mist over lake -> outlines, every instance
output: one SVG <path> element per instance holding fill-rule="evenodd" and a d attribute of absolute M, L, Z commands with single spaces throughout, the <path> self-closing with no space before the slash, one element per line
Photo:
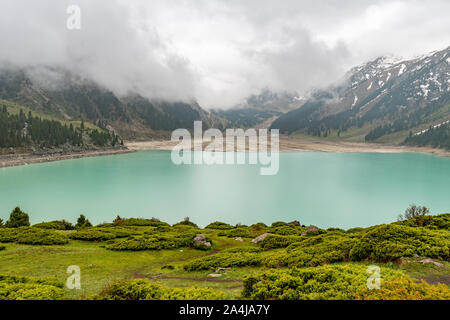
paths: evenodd
<path fill-rule="evenodd" d="M 363 227 L 395 221 L 397 217 L 409 204 L 414 203 L 430 207 L 432 213 L 447 212 L 450 205 L 450 159 L 423 154 L 333 153 L 280 153 L 280 165 L 278 175 L 262 177 L 259 173 L 260 165 L 174 165 L 171 161 L 169 151 L 140 151 L 132 154 L 77 159 L 0 169 L 0 218 L 7 220 L 12 209 L 17 206 L 28 212 L 32 223 L 60 219 L 64 219 L 74 222 L 80 214 L 84 214 L 94 223 L 111 222 L 118 214 L 122 217 L 155 217 L 173 224 L 187 217 L 202 226 L 214 221 L 248 224 L 266 222 L 299 220 L 304 225 L 312 224 L 323 228 L 332 227 L 349 228 L 359 226 Z"/>

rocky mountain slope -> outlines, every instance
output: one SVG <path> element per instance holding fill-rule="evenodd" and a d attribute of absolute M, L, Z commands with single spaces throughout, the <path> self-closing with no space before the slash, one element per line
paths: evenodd
<path fill-rule="evenodd" d="M 0 70 L 0 99 L 7 100 L 27 107 L 38 112 L 51 115 L 63 120 L 84 120 L 96 124 L 100 123 L 104 126 L 118 133 L 121 137 L 129 139 L 144 139 L 156 137 L 167 137 L 172 130 L 179 128 L 192 128 L 194 120 L 202 120 L 205 127 L 215 126 L 220 127 L 223 121 L 200 107 L 195 101 L 189 103 L 183 102 L 172 102 L 151 100 L 136 94 L 130 94 L 126 96 L 118 96 L 113 92 L 102 87 L 93 82 L 78 77 L 64 70 L 45 68 L 45 72 L 54 76 L 58 81 L 50 81 L 36 76 L 35 70 L 29 69 L 17 69 L 10 68 Z"/>
<path fill-rule="evenodd" d="M 282 114 L 297 108 L 304 102 L 303 98 L 298 96 L 296 93 L 282 92 L 276 92 L 266 89 L 257 94 L 251 95 L 242 103 L 230 109 L 224 110 L 213 110 L 212 112 L 216 115 L 226 120 L 226 127 L 240 127 L 244 128 L 253 127 L 265 127 L 270 126 L 271 122 L 277 118 Z"/>
<path fill-rule="evenodd" d="M 450 48 L 408 60 L 403 60 L 390 57 L 382 57 L 349 70 L 342 83 L 325 89 L 315 91 L 307 101 L 299 108 L 282 115 L 272 124 L 272 128 L 278 128 L 281 132 L 305 134 L 321 137 L 332 137 L 356 141 L 372 141 L 398 143 L 403 141 L 410 135 L 414 135 L 431 126 L 437 125 L 450 119 Z"/>

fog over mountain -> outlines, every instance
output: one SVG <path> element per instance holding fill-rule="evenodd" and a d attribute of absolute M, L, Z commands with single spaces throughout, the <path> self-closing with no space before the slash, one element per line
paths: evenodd
<path fill-rule="evenodd" d="M 415 0 L 349 0 L 344 2 L 335 0 L 313 1 L 284 0 L 282 3 L 270 0 L 251 1 L 223 0 L 175 1 L 150 1 L 90 0 L 52 1 L 0 0 L 0 64 L 21 67 L 34 67 L 32 78 L 51 86 L 59 85 L 58 77 L 46 72 L 39 73 L 39 66 L 63 67 L 85 79 L 94 81 L 119 95 L 137 93 L 145 97 L 176 101 L 198 101 L 203 108 L 228 108 L 243 102 L 249 96 L 263 90 L 296 92 L 302 94 L 312 88 L 326 86 L 339 80 L 349 68 L 382 55 L 391 54 L 409 57 L 418 54 L 447 47 L 450 43 L 450 2 L 446 0 L 419 1 Z M 77 5 L 81 10 L 81 30 L 69 30 L 66 26 L 68 5 Z M 427 11 L 432 15 L 432 20 L 423 16 Z"/>

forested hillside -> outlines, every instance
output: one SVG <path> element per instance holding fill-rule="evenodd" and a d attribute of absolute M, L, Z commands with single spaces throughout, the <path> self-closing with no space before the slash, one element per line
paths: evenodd
<path fill-rule="evenodd" d="M 437 127 L 431 127 L 424 132 L 416 135 L 412 135 L 405 140 L 405 145 L 422 146 L 428 146 L 450 150 L 450 123 L 447 123 Z"/>
<path fill-rule="evenodd" d="M 112 134 L 107 131 L 100 131 L 96 129 L 87 129 L 82 122 L 80 127 L 75 127 L 71 124 L 68 126 L 58 121 L 43 119 L 33 116 L 31 112 L 26 115 L 22 110 L 17 114 L 9 114 L 7 107 L 3 105 L 0 111 L 0 148 L 8 148 L 27 147 L 32 146 L 38 148 L 46 148 L 59 147 L 63 145 L 67 145 L 77 147 L 92 145 L 100 147 L 119 145 L 119 138 L 113 132 Z"/>
<path fill-rule="evenodd" d="M 202 120 L 204 127 L 216 126 L 220 128 L 221 120 L 201 108 L 195 101 L 187 102 L 175 101 L 151 100 L 134 93 L 120 96 L 90 80 L 82 78 L 65 70 L 47 67 L 23 69 L 11 68 L 0 68 L 0 98 L 9 101 L 22 105 L 40 113 L 49 114 L 61 120 L 82 120 L 94 123 L 101 122 L 124 138 L 133 139 L 142 139 L 165 136 L 170 136 L 169 132 L 178 128 L 193 128 L 194 120 Z M 49 74 L 53 75 L 51 79 L 44 78 Z"/>

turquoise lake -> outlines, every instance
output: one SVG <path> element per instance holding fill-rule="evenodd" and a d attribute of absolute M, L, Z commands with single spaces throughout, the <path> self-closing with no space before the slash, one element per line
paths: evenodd
<path fill-rule="evenodd" d="M 213 221 L 248 224 L 259 222 L 289 221 L 298 220 L 303 224 L 313 224 L 323 228 L 332 227 L 350 228 L 392 222 L 412 203 L 429 206 L 433 213 L 450 212 L 450 158 L 442 158 L 424 154 L 330 153 L 280 153 L 279 173 L 273 176 L 260 176 L 260 165 L 175 165 L 171 162 L 170 151 L 142 151 L 130 154 L 77 159 L 0 169 L 0 218 L 7 220 L 10 211 L 17 205 L 30 214 L 31 223 L 63 219 L 74 222 L 82 212 L 94 223 L 110 222 L 118 215 L 125 217 L 155 217 L 170 223 L 178 222 L 187 216 L 202 227 Z"/>

